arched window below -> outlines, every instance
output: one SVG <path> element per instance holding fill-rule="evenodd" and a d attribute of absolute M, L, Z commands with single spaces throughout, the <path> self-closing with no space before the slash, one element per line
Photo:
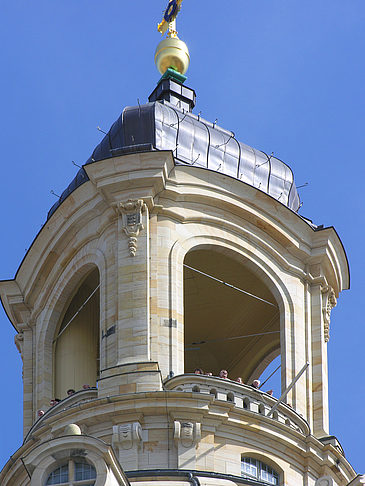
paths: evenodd
<path fill-rule="evenodd" d="M 95 468 L 84 460 L 80 458 L 81 459 L 69 460 L 67 464 L 60 466 L 50 473 L 45 484 L 47 486 L 54 485 L 65 486 L 69 486 L 73 485 L 78 486 L 95 486 L 96 472 Z"/>
<path fill-rule="evenodd" d="M 254 458 L 250 457 L 242 457 L 241 462 L 241 474 L 243 478 L 250 479 L 258 480 L 258 484 L 265 485 L 279 485 L 279 475 L 276 471 L 266 464 Z"/>

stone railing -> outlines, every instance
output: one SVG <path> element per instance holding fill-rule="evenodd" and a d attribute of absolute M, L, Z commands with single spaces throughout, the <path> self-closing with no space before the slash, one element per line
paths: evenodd
<path fill-rule="evenodd" d="M 96 399 L 98 394 L 97 389 L 95 388 L 88 388 L 90 389 L 81 390 L 65 398 L 55 405 L 45 410 L 45 414 L 37 419 L 25 437 L 24 444 L 30 437 L 38 428 L 42 427 L 43 423 L 50 417 L 66 409 L 68 409 L 78 405 L 80 403 Z"/>
<path fill-rule="evenodd" d="M 195 393 L 199 393 L 212 396 L 215 400 L 219 400 L 232 403 L 236 407 L 267 418 L 269 412 L 273 406 L 277 403 L 277 399 L 266 393 L 247 385 L 243 385 L 231 380 L 222 378 L 202 375 L 188 374 L 173 377 L 165 382 L 165 389 L 173 391 L 177 391 Z M 309 425 L 295 410 L 282 402 L 269 418 L 274 421 L 287 426 L 305 435 L 310 433 Z"/>

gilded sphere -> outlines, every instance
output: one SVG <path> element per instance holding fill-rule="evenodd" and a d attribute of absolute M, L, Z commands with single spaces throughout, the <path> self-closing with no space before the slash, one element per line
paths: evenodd
<path fill-rule="evenodd" d="M 163 75 L 168 68 L 172 68 L 184 75 L 189 67 L 190 59 L 188 47 L 185 43 L 176 37 L 167 37 L 160 42 L 157 47 L 155 53 L 155 63 L 159 72 Z"/>

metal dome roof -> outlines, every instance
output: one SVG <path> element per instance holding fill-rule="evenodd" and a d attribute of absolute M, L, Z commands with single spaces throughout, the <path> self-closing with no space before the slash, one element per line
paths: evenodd
<path fill-rule="evenodd" d="M 189 165 L 203 168 L 228 175 L 259 189 L 273 197 L 293 210 L 298 211 L 300 202 L 291 169 L 282 161 L 261 151 L 252 148 L 236 139 L 234 133 L 207 121 L 165 100 L 162 100 L 132 107 L 126 107 L 84 165 L 101 160 L 135 152 L 158 150 L 172 150 L 176 165 Z M 58 201 L 53 205 L 48 214 L 48 218 L 69 194 L 88 179 L 85 169 L 80 169 L 75 178 L 62 194 Z"/>

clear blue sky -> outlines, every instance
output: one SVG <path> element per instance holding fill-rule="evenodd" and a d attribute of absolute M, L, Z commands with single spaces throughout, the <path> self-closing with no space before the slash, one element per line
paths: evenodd
<path fill-rule="evenodd" d="M 304 204 L 300 213 L 317 223 L 335 226 L 346 248 L 351 267 L 351 290 L 343 292 L 332 315 L 329 366 L 331 433 L 339 438 L 349 459 L 358 472 L 365 472 L 364 449 L 364 314 L 363 307 L 365 271 L 364 244 L 365 229 L 364 210 L 365 62 L 365 0 L 223 0 L 184 0 L 178 26 L 180 36 L 189 46 L 191 58 L 187 84 L 197 91 L 197 113 L 235 132 L 239 140 L 279 157 L 292 167 L 298 185 L 309 182 L 300 192 Z M 60 194 L 77 172 L 71 161 L 83 164 L 102 137 L 95 127 L 109 128 L 124 106 L 146 101 L 159 78 L 153 62 L 154 50 L 160 38 L 155 26 L 162 16 L 166 0 L 117 1 L 113 0 L 0 0 L 1 74 L 0 78 L 1 110 L 0 124 L 2 236 L 0 240 L 0 279 L 11 279 L 55 200 L 50 190 Z M 21 443 L 21 361 L 13 342 L 15 332 L 2 311 L 0 315 L 0 357 L 3 373 L 1 411 L 0 468 Z"/>

